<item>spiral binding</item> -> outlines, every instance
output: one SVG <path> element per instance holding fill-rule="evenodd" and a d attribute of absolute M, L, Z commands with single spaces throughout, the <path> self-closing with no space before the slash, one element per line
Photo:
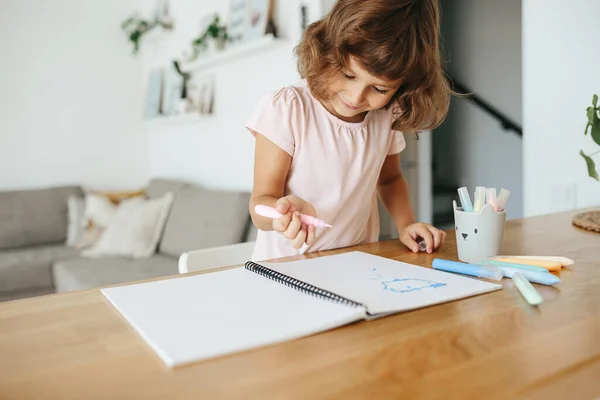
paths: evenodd
<path fill-rule="evenodd" d="M 318 297 L 338 303 L 355 307 L 361 307 L 366 308 L 363 304 L 309 284 L 253 262 L 249 261 L 245 263 L 245 268 L 262 276 L 295 289 L 304 293 Z"/>

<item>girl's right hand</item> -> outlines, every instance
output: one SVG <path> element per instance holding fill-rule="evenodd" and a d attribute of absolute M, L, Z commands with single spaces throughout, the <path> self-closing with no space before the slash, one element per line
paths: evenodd
<path fill-rule="evenodd" d="M 290 195 L 280 198 L 277 202 L 275 207 L 282 217 L 273 219 L 273 230 L 281 233 L 286 238 L 292 241 L 292 246 L 297 249 L 301 248 L 304 243 L 310 245 L 315 242 L 316 231 L 316 227 L 303 224 L 300 218 L 300 214 L 306 214 L 316 217 L 316 212 L 314 208 L 311 204 L 300 198 L 295 196 Z"/>

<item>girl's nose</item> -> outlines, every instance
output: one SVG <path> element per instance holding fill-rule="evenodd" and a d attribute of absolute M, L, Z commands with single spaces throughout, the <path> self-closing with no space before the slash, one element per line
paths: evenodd
<path fill-rule="evenodd" d="M 364 91 L 355 91 L 352 95 L 351 102 L 352 100 L 352 106 L 357 107 L 361 105 L 362 105 L 364 98 Z"/>

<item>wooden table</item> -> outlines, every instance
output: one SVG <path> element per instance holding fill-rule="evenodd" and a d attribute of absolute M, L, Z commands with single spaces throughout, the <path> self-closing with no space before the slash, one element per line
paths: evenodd
<path fill-rule="evenodd" d="M 559 273 L 563 282 L 555 287 L 537 286 L 546 301 L 537 309 L 526 304 L 509 279 L 503 280 L 504 290 L 372 321 L 359 323 L 292 342 L 199 363 L 173 370 L 169 370 L 97 290 L 52 295 L 0 304 L 0 399 L 27 399 L 34 398 L 79 399 L 162 398 L 166 399 L 259 398 L 426 398 L 498 398 L 583 399 L 600 397 L 600 235 L 575 228 L 570 223 L 572 212 L 508 222 L 504 249 L 506 254 L 561 255 L 573 258 L 577 264 Z M 434 256 L 456 259 L 454 234 L 450 234 L 441 252 L 431 255 L 410 253 L 394 241 L 352 248 L 429 267 Z"/>

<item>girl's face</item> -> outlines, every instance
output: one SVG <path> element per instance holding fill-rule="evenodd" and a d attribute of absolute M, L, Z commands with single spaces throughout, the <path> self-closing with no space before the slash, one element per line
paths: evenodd
<path fill-rule="evenodd" d="M 329 86 L 330 96 L 330 104 L 326 105 L 327 109 L 339 118 L 348 122 L 359 122 L 363 120 L 366 112 L 380 109 L 386 106 L 401 85 L 401 81 L 386 81 L 373 76 L 363 69 L 351 57 L 347 70 L 343 70 L 339 77 L 333 80 Z"/>

